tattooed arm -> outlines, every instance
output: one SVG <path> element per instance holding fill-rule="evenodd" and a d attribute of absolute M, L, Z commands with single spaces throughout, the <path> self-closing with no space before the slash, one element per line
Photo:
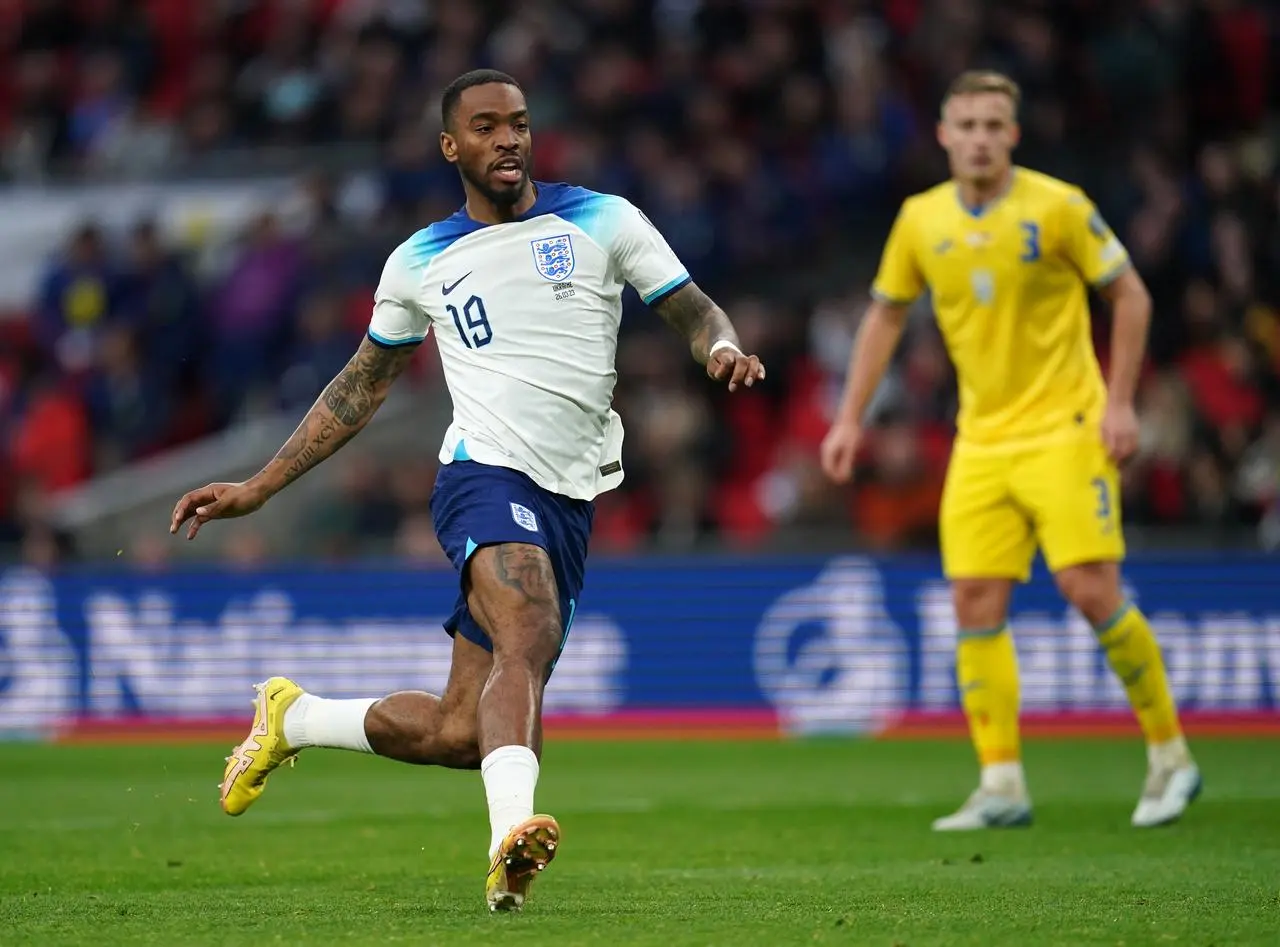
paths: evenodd
<path fill-rule="evenodd" d="M 740 383 L 750 387 L 757 380 L 764 380 L 765 370 L 757 357 L 745 355 L 740 349 L 738 337 L 727 315 L 695 284 L 690 282 L 657 303 L 654 307 L 658 314 L 688 342 L 693 359 L 706 367 L 708 375 L 715 380 L 728 382 L 729 391 L 734 391 Z M 717 346 L 721 341 L 729 344 Z"/>
<path fill-rule="evenodd" d="M 327 386 L 289 440 L 254 479 L 260 481 L 272 495 L 333 454 L 363 428 L 385 400 L 394 381 L 403 371 L 417 347 L 411 346 L 389 348 L 377 345 L 366 337 L 347 365 Z"/>
<path fill-rule="evenodd" d="M 385 400 L 394 381 L 403 371 L 417 347 L 411 346 L 388 348 L 379 346 L 366 337 L 347 365 L 327 386 L 293 434 L 267 465 L 250 479 L 238 484 L 224 483 L 212 484 L 186 494 L 174 508 L 170 532 L 174 534 L 187 519 L 194 517 L 187 535 L 190 540 L 208 520 L 242 516 L 254 512 L 275 494 L 334 453 L 364 427 Z"/>

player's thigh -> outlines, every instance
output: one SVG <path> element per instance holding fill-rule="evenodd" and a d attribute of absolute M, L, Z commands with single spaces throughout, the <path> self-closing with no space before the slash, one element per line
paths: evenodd
<path fill-rule="evenodd" d="M 522 655 L 549 668 L 559 652 L 562 636 L 562 627 L 559 588 L 551 558 L 545 548 L 528 542 L 503 542 L 478 548 L 469 559 L 465 590 L 468 611 L 492 642 L 495 653 L 514 653 Z"/>
<path fill-rule="evenodd" d="M 1010 482 L 1011 462 L 1007 455 L 966 452 L 957 448 L 950 461 L 941 504 L 939 525 L 944 571 L 950 579 L 998 579 L 1022 581 L 1027 578 L 1034 553 L 1034 537 L 1028 517 L 1014 499 Z"/>
<path fill-rule="evenodd" d="M 1121 522 L 1119 472 L 1108 456 L 1099 438 L 1078 438 L 1052 445 L 1028 453 L 1019 460 L 1016 481 L 1020 501 L 1032 512 L 1038 541 L 1050 570 L 1057 574 L 1070 567 L 1087 563 L 1120 561 L 1124 558 L 1125 546 Z"/>
<path fill-rule="evenodd" d="M 453 613 L 444 626 L 449 633 L 466 638 L 484 650 L 515 649 L 540 651 L 541 632 L 555 639 L 557 649 L 561 639 L 559 621 L 566 608 L 561 595 L 564 582 L 557 567 L 559 512 L 553 496 L 516 470 L 470 462 L 449 463 L 440 469 L 430 504 L 439 540 L 460 574 L 460 595 Z"/>

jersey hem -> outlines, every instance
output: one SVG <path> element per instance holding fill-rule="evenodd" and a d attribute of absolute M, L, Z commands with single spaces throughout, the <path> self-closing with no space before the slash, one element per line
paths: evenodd
<path fill-rule="evenodd" d="M 465 459 L 454 454 L 447 445 L 442 446 L 437 458 L 441 466 L 447 466 L 456 462 L 467 462 L 511 470 L 527 476 L 537 487 L 548 492 L 568 499 L 591 502 L 603 493 L 611 491 L 619 486 L 623 479 L 595 491 L 589 490 L 567 489 L 567 483 L 550 481 L 539 473 L 510 456 L 495 453 L 482 449 L 477 457 L 473 445 L 469 445 Z"/>
<path fill-rule="evenodd" d="M 994 442 L 975 442 L 958 434 L 954 441 L 954 451 L 975 454 L 1007 454 L 1024 452 L 1075 440 L 1092 440 L 1101 442 L 1101 436 L 1095 427 L 1074 428 L 1036 435 L 1004 439 Z"/>

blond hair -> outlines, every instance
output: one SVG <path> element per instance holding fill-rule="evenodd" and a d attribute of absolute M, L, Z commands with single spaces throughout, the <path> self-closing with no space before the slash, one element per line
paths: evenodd
<path fill-rule="evenodd" d="M 1021 90 L 1016 82 L 1002 73 L 986 70 L 970 70 L 959 75 L 950 85 L 941 104 L 943 109 L 952 98 L 957 96 L 990 93 L 1005 95 L 1010 99 L 1016 113 L 1021 103 Z"/>

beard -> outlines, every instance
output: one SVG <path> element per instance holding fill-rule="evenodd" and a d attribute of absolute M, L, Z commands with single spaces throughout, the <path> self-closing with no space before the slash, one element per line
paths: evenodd
<path fill-rule="evenodd" d="M 512 184 L 493 185 L 488 178 L 487 171 L 479 176 L 474 175 L 467 169 L 459 166 L 460 174 L 469 185 L 495 206 L 501 208 L 509 208 L 517 204 L 525 192 L 530 180 L 531 156 L 524 160 L 520 181 Z"/>

